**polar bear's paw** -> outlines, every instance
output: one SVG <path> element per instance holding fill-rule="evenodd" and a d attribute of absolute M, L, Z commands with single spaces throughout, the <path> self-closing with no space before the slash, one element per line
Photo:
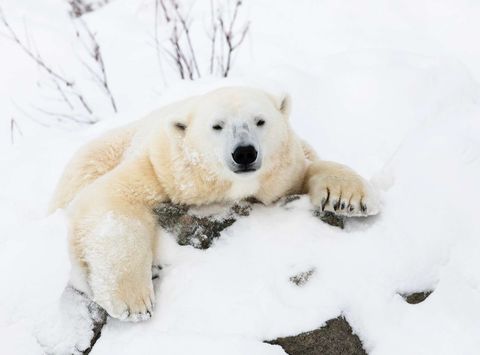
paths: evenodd
<path fill-rule="evenodd" d="M 142 286 L 139 282 L 134 284 L 130 282 L 118 285 L 110 292 L 104 292 L 104 297 L 95 297 L 96 302 L 105 309 L 108 314 L 112 317 L 124 321 L 128 321 L 137 322 L 147 320 L 151 317 L 153 311 L 154 297 L 153 286 L 151 281 Z"/>
<path fill-rule="evenodd" d="M 311 177 L 309 185 L 309 193 L 312 203 L 323 211 L 328 211 L 339 215 L 350 216 L 362 216 L 375 215 L 379 213 L 380 207 L 378 196 L 374 188 L 364 179 L 353 171 L 347 168 L 342 166 L 341 169 L 336 169 L 330 174 L 323 173 Z"/>

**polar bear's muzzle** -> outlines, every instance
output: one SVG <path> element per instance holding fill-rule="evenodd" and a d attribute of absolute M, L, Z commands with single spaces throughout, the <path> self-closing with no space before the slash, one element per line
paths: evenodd
<path fill-rule="evenodd" d="M 236 173 L 243 173 L 256 171 L 259 167 L 257 163 L 258 152 L 253 145 L 243 145 L 237 146 L 232 154 L 232 158 L 235 164 L 234 171 Z"/>
<path fill-rule="evenodd" d="M 227 158 L 230 170 L 236 174 L 240 174 L 254 172 L 260 169 L 262 161 L 262 155 L 256 132 L 249 127 L 249 123 L 244 122 L 231 125 L 230 138 L 227 143 L 230 153 L 230 157 Z"/>

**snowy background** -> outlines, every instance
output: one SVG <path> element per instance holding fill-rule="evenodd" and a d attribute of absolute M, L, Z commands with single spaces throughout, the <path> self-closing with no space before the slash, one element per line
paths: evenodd
<path fill-rule="evenodd" d="M 241 83 L 287 91 L 293 96 L 292 126 L 326 159 L 347 163 L 382 189 L 383 211 L 379 217 L 348 222 L 345 230 L 334 229 L 312 217 L 307 198 L 296 202 L 290 211 L 277 207 L 256 208 L 251 216 L 235 224 L 207 251 L 178 246 L 171 237 L 164 237 L 162 248 L 164 267 L 158 289 L 154 318 L 140 325 L 109 321 L 91 354 L 285 354 L 281 348 L 261 341 L 315 329 L 329 319 L 344 315 L 370 354 L 479 354 L 480 344 L 480 226 L 476 218 L 480 209 L 480 3 L 468 0 L 244 0 L 238 24 L 250 23 L 247 35 L 235 55 L 228 81 L 209 74 L 210 1 L 183 2 L 181 10 L 188 14 L 202 78 L 194 81 L 180 80 L 176 69 L 158 46 L 168 46 L 169 28 L 155 17 L 155 0 L 112 0 L 108 5 L 81 17 L 100 45 L 110 89 L 119 113 L 83 63 L 89 59 L 74 30 L 82 27 L 70 17 L 67 0 L 1 0 L 2 14 L 20 38 L 52 68 L 69 78 L 88 99 L 93 113 L 86 115 L 79 106 L 71 109 L 60 97 L 50 77 L 12 40 L 7 28 L 0 24 L 0 352 L 7 354 L 42 354 L 35 336 L 59 340 L 58 351 L 69 342 L 60 325 L 50 324 L 69 274 L 64 215 L 60 212 L 46 218 L 46 205 L 64 165 L 78 147 L 108 129 L 131 121 L 166 103 L 222 85 Z M 422 304 L 408 305 L 399 294 L 425 290 L 435 291 Z M 305 286 L 299 288 L 288 281 L 292 275 L 312 269 L 316 272 Z M 225 14 L 232 14 L 234 1 L 223 3 Z M 99 121 L 95 124 L 77 124 L 71 119 Z"/>

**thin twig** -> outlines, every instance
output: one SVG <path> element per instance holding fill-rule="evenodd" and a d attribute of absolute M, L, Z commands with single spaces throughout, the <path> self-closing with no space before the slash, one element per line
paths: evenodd
<path fill-rule="evenodd" d="M 16 33 L 12 28 L 4 15 L 3 11 L 0 10 L 0 19 L 10 34 L 9 38 L 19 45 L 22 50 L 33 60 L 49 74 L 53 76 L 57 79 L 63 82 L 65 85 L 70 87 L 74 85 L 73 81 L 68 80 L 45 64 L 45 63 L 40 56 L 36 55 L 27 47 L 25 43 L 20 40 Z"/>
<path fill-rule="evenodd" d="M 74 110 L 74 107 L 70 100 L 69 100 L 67 96 L 58 83 L 55 79 L 55 78 L 52 77 L 51 80 L 53 82 L 56 89 L 63 100 L 71 110 Z"/>
<path fill-rule="evenodd" d="M 33 122 L 43 127 L 47 128 L 51 128 L 52 127 L 50 124 L 40 121 L 42 120 L 37 119 L 37 115 L 33 115 L 22 107 L 18 105 L 15 101 L 12 101 L 12 103 L 18 111 L 22 113 L 25 117 L 27 117 Z"/>
<path fill-rule="evenodd" d="M 16 120 L 15 121 L 14 117 L 11 117 L 10 122 L 10 134 L 11 142 L 12 146 L 14 143 L 14 139 L 15 131 L 16 131 L 21 135 L 23 135 L 22 131 Z"/>
<path fill-rule="evenodd" d="M 56 88 L 61 94 L 61 96 L 70 108 L 72 108 L 72 101 L 67 98 L 67 92 L 75 98 L 83 109 L 90 115 L 92 115 L 93 111 L 84 96 L 76 88 L 75 82 L 66 78 L 63 74 L 53 69 L 43 59 L 38 50 L 32 50 L 31 47 L 35 48 L 34 43 L 28 35 L 28 31 L 26 31 L 27 35 L 27 43 L 21 40 L 6 18 L 1 8 L 0 9 L 0 20 L 8 31 L 9 35 L 9 39 L 15 43 L 36 63 L 38 67 L 45 71 L 55 83 Z"/>
<path fill-rule="evenodd" d="M 60 120 L 65 121 L 65 120 L 74 121 L 75 123 L 82 124 L 93 124 L 97 122 L 97 120 L 93 119 L 80 120 L 73 114 L 54 112 L 38 107 L 33 106 L 33 108 L 34 108 L 40 112 L 49 116 L 55 117 Z"/>
<path fill-rule="evenodd" d="M 159 35 L 159 20 L 160 2 L 159 0 L 155 0 L 155 8 L 154 29 L 154 39 L 155 47 L 157 58 L 157 60 L 162 78 L 165 83 L 166 79 L 162 63 L 161 56 L 160 44 Z"/>
<path fill-rule="evenodd" d="M 91 58 L 97 65 L 99 73 L 93 69 L 87 64 L 83 63 L 88 70 L 93 74 L 97 82 L 102 88 L 108 97 L 112 107 L 115 113 L 118 113 L 116 102 L 112 93 L 109 85 L 101 48 L 94 34 L 90 29 L 84 20 L 80 19 L 78 21 L 87 35 L 90 43 L 90 47 L 87 46 L 83 40 L 81 34 L 77 29 L 77 36 L 85 47 Z"/>
<path fill-rule="evenodd" d="M 236 35 L 234 32 L 234 27 L 238 17 L 238 13 L 240 8 L 243 3 L 242 0 L 236 0 L 234 11 L 231 19 L 229 24 L 227 25 L 220 12 L 218 16 L 218 21 L 223 38 L 227 46 L 227 51 L 226 55 L 227 57 L 225 63 L 222 60 L 221 64 L 223 76 L 227 77 L 229 73 L 231 68 L 231 64 L 233 53 L 243 42 L 249 29 L 250 24 L 248 21 L 244 26 L 239 39 L 235 42 Z"/>
<path fill-rule="evenodd" d="M 215 19 L 214 10 L 214 0 L 210 0 L 211 19 L 212 33 L 210 37 L 211 43 L 210 64 L 210 73 L 212 76 L 214 72 L 215 54 L 216 45 L 217 29 L 217 23 Z"/>
<path fill-rule="evenodd" d="M 85 14 L 91 12 L 92 12 L 109 3 L 109 0 L 97 1 L 94 3 L 89 3 L 84 0 L 68 0 L 69 6 L 70 4 L 70 9 L 69 13 L 72 18 L 79 18 Z"/>
<path fill-rule="evenodd" d="M 175 12 L 177 17 L 181 24 L 185 33 L 186 38 L 189 49 L 194 66 L 197 73 L 198 77 L 201 77 L 200 71 L 198 65 L 192 43 L 190 33 L 190 29 L 186 19 L 180 12 L 179 9 L 179 5 L 178 1 L 174 0 L 170 0 L 170 1 Z"/>
<path fill-rule="evenodd" d="M 181 79 L 185 79 L 187 75 L 189 79 L 193 79 L 193 73 L 188 59 L 182 47 L 180 40 L 180 34 L 179 34 L 177 13 L 174 9 L 173 14 L 170 14 L 169 7 L 164 0 L 159 0 L 159 3 L 162 9 L 164 18 L 167 24 L 172 24 L 172 29 L 169 40 L 174 52 L 174 56 L 173 61 L 177 69 Z M 172 4 L 171 1 L 169 1 L 171 8 Z"/>

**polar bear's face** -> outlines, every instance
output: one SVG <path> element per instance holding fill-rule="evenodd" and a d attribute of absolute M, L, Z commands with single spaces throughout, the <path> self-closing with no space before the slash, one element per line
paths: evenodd
<path fill-rule="evenodd" d="M 288 114 L 288 98 L 276 98 L 259 90 L 243 88 L 225 88 L 213 92 L 201 97 L 198 101 L 194 113 L 186 125 L 185 132 L 185 143 L 190 151 L 194 151 L 202 160 L 208 166 L 224 178 L 234 182 L 240 180 L 255 178 L 259 173 L 268 169 L 272 162 L 281 158 L 279 154 L 289 135 Z"/>

